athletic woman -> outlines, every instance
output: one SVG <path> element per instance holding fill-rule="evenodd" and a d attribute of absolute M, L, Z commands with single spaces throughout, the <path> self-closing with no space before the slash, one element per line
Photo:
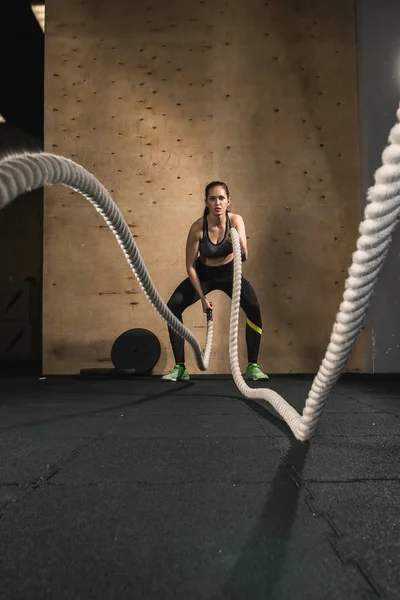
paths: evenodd
<path fill-rule="evenodd" d="M 184 310 L 200 299 L 204 313 L 213 308 L 212 304 L 207 298 L 207 294 L 214 290 L 221 290 L 231 297 L 233 280 L 233 251 L 229 228 L 234 227 L 237 231 L 239 236 L 243 261 L 247 259 L 248 255 L 245 227 L 242 217 L 229 211 L 231 200 L 227 184 L 214 180 L 205 187 L 205 208 L 203 217 L 194 222 L 189 231 L 186 247 L 186 268 L 188 276 L 176 289 L 168 302 L 168 306 L 174 315 L 181 321 Z M 257 363 L 262 330 L 261 311 L 255 292 L 250 283 L 242 277 L 241 299 L 240 304 L 246 315 L 246 339 L 248 362 L 245 377 L 254 380 L 269 379 Z M 189 381 L 189 375 L 185 366 L 184 339 L 169 327 L 170 340 L 175 360 L 175 367 L 161 378 L 164 380 L 175 381 Z"/>

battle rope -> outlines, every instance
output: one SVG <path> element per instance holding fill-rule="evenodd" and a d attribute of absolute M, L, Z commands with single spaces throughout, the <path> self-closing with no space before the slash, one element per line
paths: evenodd
<path fill-rule="evenodd" d="M 230 327 L 231 335 L 229 348 L 232 373 L 236 384 L 241 393 L 248 398 L 267 400 L 285 420 L 297 439 L 304 441 L 312 437 L 327 399 L 345 366 L 361 326 L 378 277 L 386 258 L 394 230 L 397 225 L 400 211 L 400 126 L 398 122 L 392 129 L 389 136 L 389 144 L 382 153 L 382 166 L 375 172 L 375 185 L 368 190 L 364 219 L 359 226 L 360 235 L 357 241 L 357 250 L 353 255 L 353 261 L 349 271 L 349 276 L 345 283 L 345 289 L 324 359 L 314 380 L 301 415 L 276 392 L 268 389 L 253 389 L 246 385 L 240 372 L 237 354 L 237 329 L 239 310 L 237 300 L 240 296 L 241 276 L 240 245 L 237 232 L 232 230 L 232 238 L 235 258 L 234 267 L 234 277 Z M 397 112 L 397 118 L 400 122 L 400 108 Z"/>
<path fill-rule="evenodd" d="M 204 371 L 208 368 L 212 346 L 213 330 L 213 324 L 211 313 L 207 313 L 207 326 L 205 350 L 203 355 L 198 341 L 190 331 L 172 313 L 159 295 L 148 273 L 133 236 L 120 211 L 112 199 L 109 193 L 95 177 L 84 168 L 65 157 L 40 152 L 38 153 L 17 154 L 0 161 L 0 210 L 21 194 L 43 186 L 60 184 L 79 192 L 91 202 L 113 232 L 125 256 L 143 291 L 155 310 L 170 326 L 190 344 L 193 350 L 199 369 Z"/>
<path fill-rule="evenodd" d="M 311 387 L 305 406 L 301 415 L 277 393 L 268 389 L 254 389 L 247 386 L 240 372 L 237 349 L 238 323 L 241 287 L 241 255 L 239 239 L 236 230 L 232 229 L 232 239 L 234 254 L 234 276 L 231 315 L 229 353 L 233 377 L 238 388 L 245 397 L 267 400 L 285 420 L 298 440 L 306 441 L 313 435 L 327 398 L 344 368 L 353 347 L 362 323 L 379 274 L 385 261 L 400 211 L 400 123 L 391 128 L 389 144 L 382 154 L 383 165 L 375 174 L 375 184 L 368 192 L 364 220 L 360 225 L 357 246 L 345 285 L 345 290 L 326 353 Z M 166 322 L 192 346 L 200 370 L 206 370 L 209 361 L 212 339 L 212 320 L 207 319 L 207 340 L 204 358 L 196 338 L 171 312 L 160 297 L 149 276 L 128 226 L 107 191 L 96 178 L 79 165 L 63 157 L 42 153 L 13 156 L 0 162 L 0 210 L 15 198 L 25 192 L 49 184 L 62 184 L 79 192 L 87 198 L 102 215 L 116 237 L 143 291 L 155 309 Z M 400 122 L 400 108 L 397 112 L 397 118 Z"/>

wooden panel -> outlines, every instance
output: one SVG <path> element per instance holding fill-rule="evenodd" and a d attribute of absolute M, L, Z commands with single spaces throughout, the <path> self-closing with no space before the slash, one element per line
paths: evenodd
<path fill-rule="evenodd" d="M 259 0 L 191 3 L 173 0 L 162 7 L 151 3 L 101 2 L 72 0 L 68 3 L 46 2 L 46 149 L 72 158 L 93 172 L 112 193 L 130 226 L 158 290 L 166 301 L 184 275 L 184 248 L 189 225 L 202 213 L 204 185 L 214 178 L 225 180 L 232 191 L 232 210 L 244 215 L 251 253 L 243 271 L 256 288 L 262 307 L 264 330 L 260 361 L 270 373 L 316 371 L 322 358 L 341 298 L 345 273 L 351 261 L 360 215 L 357 133 L 357 95 L 353 3 L 343 0 L 321 3 L 293 1 L 264 3 Z M 112 235 L 100 217 L 84 199 L 64 188 L 50 188 L 45 195 L 44 369 L 48 373 L 71 373 L 83 367 L 108 366 L 112 341 L 124 330 L 135 326 L 149 328 L 160 337 L 163 353 L 155 371 L 161 373 L 173 363 L 166 328 L 140 291 Z M 215 291 L 215 340 L 211 372 L 229 372 L 228 347 L 229 300 Z M 188 309 L 185 323 L 204 340 L 205 322 L 199 305 Z M 364 369 L 362 339 L 351 357 L 349 369 Z M 244 338 L 242 334 L 240 358 L 245 363 Z M 189 353 L 188 369 L 197 370 Z"/>

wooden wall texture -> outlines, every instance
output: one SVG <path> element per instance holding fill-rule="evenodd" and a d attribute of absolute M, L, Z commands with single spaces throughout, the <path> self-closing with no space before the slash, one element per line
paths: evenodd
<path fill-rule="evenodd" d="M 258 0 L 136 1 L 70 0 L 66 3 L 46 1 L 46 150 L 70 157 L 94 173 L 111 192 L 131 228 L 154 283 L 165 301 L 185 274 L 184 255 L 188 227 L 202 213 L 204 185 L 215 178 L 226 180 L 232 192 L 232 210 L 245 217 L 250 255 L 243 271 L 256 288 L 262 308 L 264 329 L 260 361 L 269 373 L 314 372 L 322 359 L 341 298 L 360 219 L 356 53 L 354 7 L 350 0 L 328 0 L 324 3 L 307 0 Z M 139 289 L 111 232 L 88 201 L 66 188 L 48 188 L 45 199 L 44 280 L 44 371 L 48 373 L 73 373 L 81 368 L 110 366 L 110 348 L 116 337 L 126 329 L 142 326 L 153 331 L 162 343 L 162 355 L 154 372 L 162 373 L 174 364 L 164 323 L 154 312 Z M 215 343 L 210 373 L 229 373 L 228 346 L 229 300 L 217 292 L 211 296 L 215 304 Z M 205 321 L 199 305 L 188 309 L 185 323 L 204 341 Z M 347 368 L 364 370 L 363 344 L 360 337 Z M 245 347 L 242 334 L 240 356 L 244 367 Z M 188 369 L 197 371 L 188 350 Z"/>

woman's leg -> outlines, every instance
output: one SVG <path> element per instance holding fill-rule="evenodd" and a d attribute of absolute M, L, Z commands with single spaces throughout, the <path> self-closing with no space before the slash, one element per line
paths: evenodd
<path fill-rule="evenodd" d="M 248 359 L 248 363 L 257 363 L 261 339 L 262 329 L 262 322 L 260 306 L 255 292 L 249 281 L 242 277 L 241 294 L 240 305 L 246 316 L 246 340 Z M 220 282 L 219 288 L 223 291 L 230 297 L 232 297 L 232 285 L 233 279 L 226 279 Z"/>
<path fill-rule="evenodd" d="M 246 340 L 248 359 L 248 363 L 257 363 L 258 359 L 260 345 L 262 332 L 262 320 L 260 306 L 255 292 L 251 284 L 244 278 L 242 278 L 241 302 L 241 306 L 246 315 Z"/>
<path fill-rule="evenodd" d="M 188 277 L 175 290 L 167 304 L 168 307 L 175 316 L 183 323 L 182 313 L 183 315 L 184 310 L 200 299 Z M 185 350 L 184 346 L 185 340 L 172 329 L 173 328 L 168 327 L 170 340 L 175 360 L 175 364 L 185 364 Z"/>

